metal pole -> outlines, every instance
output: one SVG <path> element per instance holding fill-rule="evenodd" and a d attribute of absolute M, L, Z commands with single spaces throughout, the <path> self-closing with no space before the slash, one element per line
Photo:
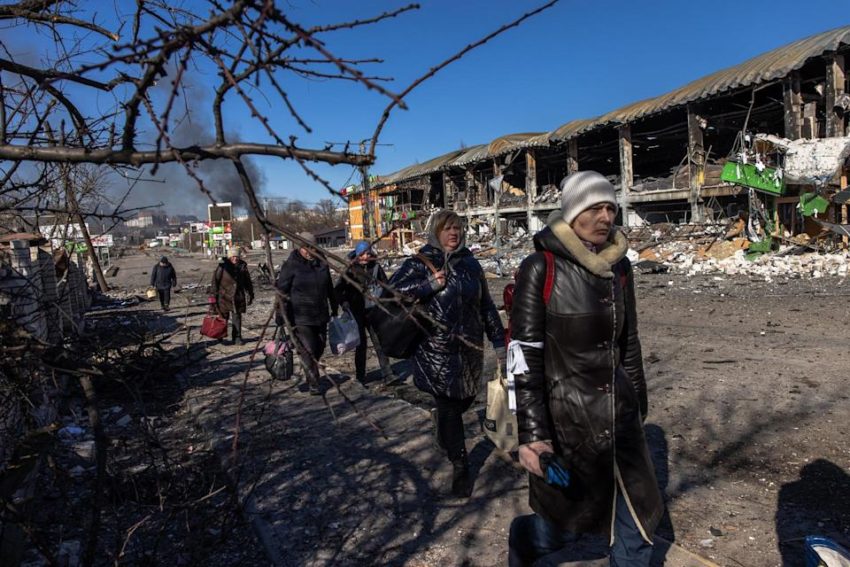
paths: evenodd
<path fill-rule="evenodd" d="M 363 192 L 362 202 L 363 212 L 363 231 L 364 239 L 370 241 L 377 237 L 377 233 L 374 216 L 372 209 L 368 171 L 368 169 L 364 164 L 359 167 L 361 175 L 361 185 Z M 360 150 L 361 154 L 365 152 L 365 140 L 360 143 Z"/>

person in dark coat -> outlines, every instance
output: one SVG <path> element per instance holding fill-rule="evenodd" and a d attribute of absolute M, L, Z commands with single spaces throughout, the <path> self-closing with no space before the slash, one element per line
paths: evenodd
<path fill-rule="evenodd" d="M 292 252 L 288 259 L 281 267 L 276 286 L 282 295 L 282 308 L 293 328 L 296 346 L 307 374 L 306 379 L 310 393 L 316 395 L 321 394 L 319 383 L 319 360 L 323 353 L 327 336 L 327 325 L 330 319 L 329 308 L 332 315 L 336 317 L 338 306 L 328 265 L 320 256 L 320 251 L 316 246 L 315 236 L 307 231 L 298 234 L 305 244 Z"/>
<path fill-rule="evenodd" d="M 151 272 L 150 285 L 156 289 L 162 310 L 168 312 L 170 303 L 171 288 L 177 286 L 176 271 L 166 256 L 162 256 Z"/>
<path fill-rule="evenodd" d="M 387 282 L 386 273 L 377 261 L 377 257 L 369 243 L 362 240 L 348 256 L 352 263 L 339 280 L 335 288 L 336 295 L 340 304 L 351 312 L 358 325 L 360 336 L 360 342 L 355 352 L 355 361 L 356 379 L 362 383 L 366 378 L 367 344 L 367 333 L 370 329 L 367 322 L 366 311 L 382 293 L 383 289 L 378 282 Z M 389 372 L 389 364 L 382 352 L 379 345 L 374 344 L 375 335 L 371 332 L 376 353 L 381 360 L 382 369 Z M 394 378 L 391 374 L 384 376 L 386 381 L 390 381 Z"/>
<path fill-rule="evenodd" d="M 243 345 L 242 330 L 242 316 L 254 299 L 254 290 L 247 263 L 243 259 L 243 252 L 241 248 L 235 248 L 229 258 L 222 258 L 213 274 L 212 289 L 216 301 L 215 305 L 218 312 L 222 317 L 230 318 L 232 326 L 232 337 L 234 345 Z"/>
<path fill-rule="evenodd" d="M 471 494 L 472 487 L 465 444 L 462 414 L 470 407 L 481 386 L 483 359 L 483 339 L 485 332 L 497 354 L 500 364 L 504 359 L 504 329 L 489 292 L 483 269 L 464 244 L 464 232 L 461 218 L 453 211 L 443 210 L 432 215 L 428 243 L 419 251 L 437 270 L 433 273 L 426 263 L 415 256 L 406 260 L 388 282 L 398 291 L 417 299 L 431 320 L 428 324 L 429 334 L 418 346 L 413 357 L 414 384 L 421 390 L 435 397 L 437 440 L 453 465 L 452 494 L 465 498 Z"/>
<path fill-rule="evenodd" d="M 637 325 L 633 273 L 626 255 L 629 243 L 613 224 L 618 209 L 613 185 L 597 172 L 585 171 L 568 176 L 561 182 L 562 216 L 534 236 L 535 252 L 523 261 L 519 270 L 513 299 L 509 369 L 522 357 L 529 371 L 515 375 L 520 464 L 529 471 L 529 502 L 535 514 L 514 518 L 509 533 L 509 566 L 531 565 L 541 557 L 565 547 L 580 533 L 599 533 L 609 535 L 611 566 L 649 566 L 653 534 L 663 514 L 663 504 L 642 426 L 649 408 Z M 554 275 L 548 280 L 546 252 L 553 254 Z M 547 281 L 552 281 L 548 305 L 543 298 Z"/>

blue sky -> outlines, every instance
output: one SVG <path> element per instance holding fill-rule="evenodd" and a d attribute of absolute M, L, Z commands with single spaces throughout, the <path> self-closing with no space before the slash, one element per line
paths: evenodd
<path fill-rule="evenodd" d="M 479 48 L 424 83 L 407 98 L 409 110 L 395 110 L 382 135 L 373 173 L 386 174 L 466 145 L 484 143 L 507 133 L 549 131 L 575 118 L 593 117 L 634 101 L 664 93 L 700 77 L 807 36 L 850 23 L 846 2 L 819 0 L 798 1 L 778 0 L 692 2 L 686 1 L 562 0 L 559 4 Z M 396 78 L 388 87 L 395 92 L 459 49 L 543 2 L 538 1 L 474 0 L 424 0 L 421 9 L 378 24 L 323 36 L 329 49 L 341 57 L 383 57 L 386 63 L 368 67 L 377 74 Z M 259 92 L 254 98 L 284 135 L 295 134 L 304 147 L 322 147 L 327 142 L 357 141 L 370 136 L 388 99 L 348 83 L 289 79 L 285 84 L 296 106 L 315 132 L 311 135 L 299 130 L 278 103 L 265 101 Z M 278 4 L 294 20 L 306 25 L 368 17 L 402 6 L 407 2 L 352 0 L 288 0 Z M 295 164 L 266 158 L 254 160 L 266 195 L 314 202 L 327 196 L 325 189 L 305 176 Z M 163 195 L 170 212 L 201 212 L 205 204 L 194 211 L 189 201 L 169 198 L 165 183 L 136 192 L 130 203 L 147 204 Z M 261 125 L 234 111 L 230 131 L 244 140 L 269 141 Z M 358 177 L 351 166 L 317 167 L 317 171 L 338 188 Z M 212 98 L 203 68 L 193 76 L 192 111 Z M 0 31 L 0 39 L 21 52 L 40 49 L 40 40 L 18 35 L 12 43 L 9 33 Z M 132 6 L 122 0 L 113 5 L 127 13 Z M 196 0 L 175 0 L 174 4 L 191 4 Z"/>

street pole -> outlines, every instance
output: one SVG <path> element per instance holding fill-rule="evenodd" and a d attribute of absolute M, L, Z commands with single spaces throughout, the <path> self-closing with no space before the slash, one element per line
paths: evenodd
<path fill-rule="evenodd" d="M 377 232 L 375 224 L 374 215 L 372 208 L 368 170 L 366 164 L 359 167 L 361 175 L 361 185 L 363 192 L 362 202 L 363 212 L 363 231 L 364 239 L 371 242 L 377 236 Z M 365 153 L 365 140 L 360 143 L 360 154 Z"/>

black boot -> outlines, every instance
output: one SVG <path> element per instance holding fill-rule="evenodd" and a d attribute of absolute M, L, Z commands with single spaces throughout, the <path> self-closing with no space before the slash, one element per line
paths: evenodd
<path fill-rule="evenodd" d="M 432 426 L 433 445 L 437 449 L 442 453 L 445 454 L 446 450 L 440 438 L 437 420 L 437 408 L 431 408 L 429 412 L 431 420 Z"/>
<path fill-rule="evenodd" d="M 468 458 L 465 456 L 460 459 L 452 461 L 453 468 L 452 481 L 452 495 L 461 498 L 468 498 L 472 492 L 472 482 L 470 476 Z"/>

